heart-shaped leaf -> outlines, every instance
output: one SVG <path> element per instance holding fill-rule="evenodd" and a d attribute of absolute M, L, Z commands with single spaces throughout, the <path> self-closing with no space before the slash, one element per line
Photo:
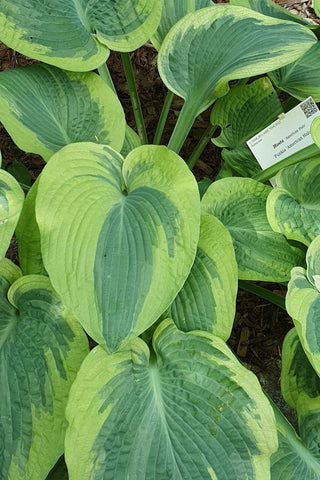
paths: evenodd
<path fill-rule="evenodd" d="M 175 151 L 179 150 L 196 116 L 206 109 L 218 98 L 226 94 L 229 89 L 228 82 L 232 79 L 244 78 L 273 70 L 296 60 L 316 42 L 316 38 L 311 31 L 302 25 L 269 17 L 245 8 L 227 5 L 215 5 L 189 14 L 172 27 L 161 47 L 158 57 L 158 67 L 161 78 L 170 90 L 186 100 L 168 146 Z"/>
<path fill-rule="evenodd" d="M 276 186 L 270 193 L 267 200 L 267 214 L 269 222 L 274 231 L 283 233 L 289 239 L 296 240 L 303 243 L 308 246 L 315 237 L 320 234 L 320 211 L 319 207 L 320 199 L 320 154 L 319 156 L 309 160 L 304 161 L 286 168 L 280 171 L 275 178 Z"/>
<path fill-rule="evenodd" d="M 288 290 L 286 298 L 286 307 L 288 312 L 292 317 L 304 350 L 311 364 L 320 377 L 320 331 L 319 327 L 320 317 L 320 235 L 312 241 L 307 253 L 307 270 L 299 267 L 294 268 L 291 273 L 291 279 L 288 285 Z"/>
<path fill-rule="evenodd" d="M 132 151 L 124 162 L 121 155 L 108 147 L 87 143 L 67 146 L 52 157 L 41 175 L 36 203 L 36 214 L 41 236 L 41 246 L 44 264 L 55 288 L 89 334 L 99 343 L 104 343 L 109 351 L 117 350 L 123 343 L 145 331 L 168 307 L 184 283 L 194 260 L 199 233 L 200 215 L 199 195 L 196 181 L 184 161 L 164 146 L 142 146 Z"/>
<path fill-rule="evenodd" d="M 167 34 L 173 25 L 175 25 L 178 21 L 189 13 L 190 13 L 205 7 L 211 6 L 214 3 L 210 0 L 192 0 L 191 2 L 187 0 L 163 0 L 162 16 L 156 32 L 152 37 L 151 40 L 156 49 L 159 50 L 164 39 Z"/>
<path fill-rule="evenodd" d="M 0 21 L 0 40 L 10 47 L 28 56 L 67 70 L 78 71 L 88 71 L 97 68 L 107 60 L 111 49 L 121 51 L 132 51 L 144 44 L 156 30 L 161 16 L 162 0 L 95 0 L 86 3 L 82 0 L 55 0 L 48 2 L 39 2 L 35 0 L 16 0 L 14 3 L 4 0 L 1 2 Z"/>
<path fill-rule="evenodd" d="M 64 71 L 48 65 L 30 65 L 26 67 L 0 72 L 0 119 L 15 142 L 23 150 L 39 154 L 47 161 L 54 153 L 67 144 L 83 141 L 90 141 L 109 145 L 119 151 L 123 144 L 125 133 L 125 119 L 123 109 L 116 95 L 96 73 L 76 73 Z"/>
<path fill-rule="evenodd" d="M 300 249 L 290 245 L 282 234 L 276 233 L 272 230 L 268 222 L 266 212 L 266 199 L 272 188 L 249 178 L 225 178 L 215 182 L 209 187 L 202 200 L 202 210 L 216 216 L 230 232 L 232 238 L 239 270 L 239 278 L 244 280 L 271 281 L 280 282 L 288 280 L 290 276 L 290 271 L 295 265 L 304 264 L 304 254 Z"/>
<path fill-rule="evenodd" d="M 182 331 L 203 330 L 218 336 L 226 341 L 230 335 L 233 324 L 238 283 L 238 270 L 231 237 L 228 231 L 217 218 L 210 214 L 203 213 L 201 217 L 200 234 L 196 257 L 188 278 L 172 304 L 168 315 L 173 319 L 177 327 Z"/>
<path fill-rule="evenodd" d="M 304 100 L 311 95 L 316 103 L 320 101 L 320 66 L 318 61 L 320 54 L 320 41 L 314 45 L 295 62 L 269 73 L 270 78 L 277 87 L 287 92 L 291 95 L 300 100 Z"/>
<path fill-rule="evenodd" d="M 24 195 L 23 191 L 14 177 L 7 172 L 1 169 L 0 172 L 0 260 L 5 256 L 21 212 L 24 200 Z"/>
<path fill-rule="evenodd" d="M 1 367 L 0 384 L 1 397 L 0 408 L 0 430 L 1 434 L 0 453 L 0 477 L 4 479 L 43 480 L 64 450 L 64 436 L 66 427 L 65 410 L 71 384 L 82 361 L 88 352 L 88 342 L 80 325 L 68 312 L 52 289 L 48 278 L 34 275 L 22 277 L 19 268 L 4 258 L 0 263 L 0 363 Z"/>
<path fill-rule="evenodd" d="M 171 320 L 164 320 L 156 330 L 153 340 L 154 352 L 150 353 L 146 344 L 138 337 L 117 353 L 108 355 L 100 345 L 92 351 L 84 362 L 71 391 L 66 413 L 69 425 L 66 437 L 66 460 L 71 480 L 92 478 L 145 480 L 156 480 L 163 478 L 194 480 L 231 480 L 269 480 L 269 456 L 277 447 L 277 437 L 272 409 L 254 375 L 242 366 L 221 339 L 204 332 L 183 333 L 176 328 Z"/>

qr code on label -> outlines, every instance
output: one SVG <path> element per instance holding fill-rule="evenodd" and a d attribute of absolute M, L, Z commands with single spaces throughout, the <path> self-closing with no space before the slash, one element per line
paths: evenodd
<path fill-rule="evenodd" d="M 317 105 L 315 103 L 312 98 L 309 98 L 299 105 L 301 106 L 300 107 L 307 118 L 308 118 L 315 114 L 319 112 Z"/>

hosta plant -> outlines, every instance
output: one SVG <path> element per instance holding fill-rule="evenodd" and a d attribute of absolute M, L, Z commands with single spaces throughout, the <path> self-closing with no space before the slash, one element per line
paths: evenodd
<path fill-rule="evenodd" d="M 320 479 L 315 440 L 320 429 L 317 424 L 318 372 L 315 302 L 318 286 L 317 261 L 310 260 L 315 254 L 318 231 L 319 124 L 315 121 L 311 130 L 316 143 L 287 161 L 288 169 L 282 163 L 263 173 L 245 142 L 276 119 L 291 104 L 312 95 L 317 102 L 320 97 L 320 74 L 317 64 L 307 76 L 319 48 L 316 29 L 268 0 L 232 1 L 230 5 L 217 5 L 210 1 L 165 0 L 69 1 L 40 2 L 0 0 L 0 41 L 41 63 L 0 73 L 0 119 L 16 144 L 23 150 L 41 155 L 47 164 L 25 198 L 20 185 L 9 173 L 1 169 L 0 276 L 0 369 L 0 480 L 88 479 L 189 480 L 285 480 L 298 471 L 301 479 Z M 301 438 L 297 437 L 284 417 L 266 396 L 254 374 L 246 369 L 227 346 L 234 322 L 238 284 L 266 296 L 266 291 L 248 281 L 289 282 L 287 308 L 297 323 L 284 348 L 283 389 L 287 402 L 298 411 Z M 168 91 L 153 143 L 149 145 L 128 53 L 140 47 L 150 38 L 158 52 L 158 72 Z M 110 50 L 120 51 L 134 110 L 137 133 L 126 124 L 124 112 L 107 67 Z M 217 180 L 198 184 L 191 170 L 199 155 L 218 127 L 222 130 L 213 138 L 224 162 Z M 187 162 L 178 154 L 197 116 L 212 105 L 210 126 Z M 159 145 L 174 93 L 184 102 L 168 145 Z M 20 269 L 5 257 L 13 232 L 17 237 Z M 276 189 L 264 183 L 278 171 Z M 279 91 L 287 92 L 288 103 L 279 102 Z M 306 435 L 311 424 L 314 432 L 312 439 Z M 271 293 L 271 301 L 284 302 Z M 288 470 L 285 466 L 287 458 L 293 459 Z M 298 372 L 297 364 L 306 366 Z"/>

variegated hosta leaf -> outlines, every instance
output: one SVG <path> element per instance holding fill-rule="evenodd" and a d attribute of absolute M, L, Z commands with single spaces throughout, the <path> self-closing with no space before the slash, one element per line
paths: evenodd
<path fill-rule="evenodd" d="M 310 128 L 312 138 L 316 145 L 320 148 L 320 117 L 316 117 L 313 121 L 311 125 L 311 130 Z"/>
<path fill-rule="evenodd" d="M 250 84 L 236 86 L 225 96 L 217 100 L 211 111 L 211 124 L 221 126 L 221 131 L 220 135 L 212 140 L 215 145 L 222 147 L 234 148 L 245 143 L 250 138 L 274 121 L 283 111 L 281 104 L 269 79 L 265 77 L 257 80 Z"/>
<path fill-rule="evenodd" d="M 317 289 L 320 293 L 320 235 L 314 239 L 308 249 L 306 258 L 307 266 L 307 275 L 309 280 Z"/>
<path fill-rule="evenodd" d="M 70 387 L 82 361 L 88 352 L 88 342 L 80 325 L 65 308 L 54 292 L 47 277 L 33 275 L 21 278 L 21 270 L 7 259 L 0 261 L 0 365 L 1 370 L 0 381 L 1 400 L 0 405 L 0 478 L 11 480 L 43 480 L 64 450 L 64 437 L 66 425 L 65 409 Z"/>
<path fill-rule="evenodd" d="M 235 172 L 235 176 L 251 177 L 256 174 L 258 174 L 262 170 L 259 164 L 254 156 L 246 144 L 244 144 L 230 150 L 226 148 L 222 149 L 221 156 L 225 162 L 226 167 L 230 169 L 233 172 Z"/>
<path fill-rule="evenodd" d="M 310 449 L 300 440 L 291 424 L 287 420 L 276 406 L 273 405 L 277 425 L 279 446 L 277 451 L 271 455 L 271 480 L 320 480 L 320 464 L 318 459 Z M 319 432 L 319 422 L 316 427 Z"/>
<path fill-rule="evenodd" d="M 246 141 L 274 121 L 283 110 L 279 100 L 270 82 L 265 76 L 248 85 L 242 85 L 236 86 L 225 96 L 217 100 L 212 109 L 211 116 L 211 123 L 221 127 L 221 134 L 217 137 L 212 139 L 213 143 L 220 147 L 228 147 L 222 151 L 222 156 L 233 169 L 239 174 L 245 176 L 251 176 L 261 170 L 261 168 L 246 144 Z"/>
<path fill-rule="evenodd" d="M 71 391 L 66 413 L 69 425 L 66 437 L 66 460 L 71 480 L 107 479 L 157 480 L 161 478 L 192 480 L 198 479 L 205 480 L 269 480 L 269 456 L 277 447 L 276 431 L 272 409 L 254 375 L 241 365 L 221 339 L 205 332 L 183 333 L 176 328 L 168 318 L 156 330 L 153 340 L 154 352 L 150 353 L 146 344 L 139 337 L 115 354 L 109 355 L 99 346 L 92 351 L 84 362 Z"/>
<path fill-rule="evenodd" d="M 178 21 L 189 13 L 193 12 L 202 8 L 207 7 L 213 5 L 213 2 L 210 0 L 163 0 L 162 16 L 159 24 L 157 30 L 151 39 L 152 43 L 158 51 L 164 39 L 167 34 L 173 25 L 177 23 Z"/>
<path fill-rule="evenodd" d="M 17 0 L 13 3 L 9 0 L 0 0 L 0 40 L 10 47 L 26 55 L 67 70 L 78 71 L 87 71 L 95 69 L 104 63 L 108 57 L 111 49 L 121 51 L 132 51 L 144 44 L 157 28 L 161 16 L 162 0 L 97 0 L 88 1 L 82 0 L 52 0 L 48 2 L 40 2 L 36 0 Z"/>
<path fill-rule="evenodd" d="M 230 335 L 233 324 L 238 283 L 238 270 L 231 237 L 228 231 L 217 218 L 210 214 L 203 213 L 201 217 L 200 236 L 195 260 L 187 280 L 175 299 L 168 314 L 174 321 L 177 327 L 182 331 L 203 330 L 218 336 L 226 341 Z"/>
<path fill-rule="evenodd" d="M 320 66 L 318 61 L 320 54 L 320 41 L 314 45 L 295 62 L 269 73 L 270 78 L 277 87 L 287 92 L 291 95 L 300 100 L 304 100 L 311 95 L 316 102 L 320 102 Z"/>
<path fill-rule="evenodd" d="M 31 274 L 38 274 L 45 275 L 46 271 L 42 259 L 40 237 L 39 227 L 38 226 L 35 215 L 35 204 L 39 180 L 39 176 L 36 181 L 30 189 L 24 202 L 20 217 L 15 232 L 17 238 L 19 258 L 19 264 L 24 275 Z"/>
<path fill-rule="evenodd" d="M 228 92 L 228 80 L 236 79 L 260 74 L 280 67 L 296 60 L 316 42 L 315 36 L 308 29 L 301 25 L 268 17 L 242 7 L 226 5 L 217 5 L 212 7 L 205 8 L 189 14 L 182 19 L 170 30 L 163 43 L 158 56 L 158 64 L 160 76 L 169 89 L 184 99 L 189 107 L 185 107 L 193 118 L 211 105 L 215 100 Z"/>
<path fill-rule="evenodd" d="M 300 408 L 306 404 L 308 399 L 320 397 L 320 379 L 316 372 L 310 363 L 304 351 L 297 332 L 296 328 L 292 328 L 287 334 L 283 343 L 282 354 L 281 387 L 282 394 L 286 402 L 299 413 Z"/>
<path fill-rule="evenodd" d="M 312 159 L 304 161 L 281 170 L 276 176 L 276 187 L 270 193 L 267 200 L 267 214 L 269 222 L 274 231 L 283 233 L 289 239 L 296 240 L 305 244 L 308 246 L 315 237 L 320 234 L 320 155 Z"/>
<path fill-rule="evenodd" d="M 14 177 L 7 172 L 1 169 L 0 172 L 0 260 L 5 256 L 20 215 L 23 205 L 24 199 L 24 195 L 23 191 Z"/>
<path fill-rule="evenodd" d="M 225 178 L 215 182 L 209 187 L 202 200 L 202 210 L 216 216 L 230 232 L 232 238 L 239 270 L 239 279 L 282 282 L 288 280 L 290 276 L 290 270 L 295 266 L 304 262 L 304 254 L 299 248 L 291 246 L 282 234 L 273 232 L 268 222 L 266 212 L 266 199 L 272 188 L 249 178 Z"/>
<path fill-rule="evenodd" d="M 67 146 L 52 157 L 41 175 L 36 203 L 36 214 L 41 236 L 41 246 L 44 264 L 55 288 L 89 334 L 99 343 L 104 343 L 109 351 L 114 351 L 131 338 L 139 335 L 155 322 L 171 303 L 185 281 L 194 260 L 199 233 L 200 215 L 199 195 L 196 181 L 183 160 L 164 146 L 142 146 L 132 151 L 124 162 L 122 156 L 110 148 L 88 143 Z"/>
<path fill-rule="evenodd" d="M 310 23 L 304 18 L 294 14 L 287 9 L 282 7 L 276 3 L 271 0 L 230 0 L 230 4 L 233 5 L 245 7 L 253 10 L 268 16 L 284 20 L 287 20 L 299 23 L 303 25 L 310 26 Z"/>
<path fill-rule="evenodd" d="M 320 318 L 320 234 L 311 244 L 307 252 L 307 270 L 298 267 L 293 269 L 291 273 L 291 279 L 288 285 L 288 290 L 286 298 L 286 307 L 289 314 L 293 319 L 303 348 L 310 362 L 320 376 L 320 330 L 319 326 Z"/>
<path fill-rule="evenodd" d="M 0 119 L 17 145 L 23 150 L 39 154 L 47 161 L 52 154 L 68 144 L 83 141 L 90 141 L 109 145 L 119 151 L 123 144 L 125 133 L 125 119 L 123 109 L 116 95 L 96 73 L 76 73 L 64 71 L 48 65 L 30 65 L 26 67 L 0 72 Z"/>
<path fill-rule="evenodd" d="M 310 463 L 309 467 L 311 471 L 314 463 L 318 466 L 315 470 L 317 474 L 316 478 L 320 478 L 320 433 L 319 429 L 320 413 L 320 379 L 308 359 L 303 349 L 296 329 L 292 329 L 287 335 L 284 341 L 282 355 L 281 389 L 287 403 L 297 410 L 299 422 L 299 430 L 303 444 L 308 448 L 309 452 L 304 461 L 310 457 Z M 301 476 L 301 478 L 309 478 L 309 476 Z"/>

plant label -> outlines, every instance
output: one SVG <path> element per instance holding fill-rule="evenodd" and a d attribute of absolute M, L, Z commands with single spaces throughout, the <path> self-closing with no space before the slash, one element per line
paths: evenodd
<path fill-rule="evenodd" d="M 281 114 L 277 120 L 246 142 L 248 146 L 259 163 L 263 170 L 270 166 L 306 147 L 314 143 L 310 133 L 310 127 L 313 120 L 318 116 L 320 116 L 320 112 L 311 96 L 285 114 Z"/>

